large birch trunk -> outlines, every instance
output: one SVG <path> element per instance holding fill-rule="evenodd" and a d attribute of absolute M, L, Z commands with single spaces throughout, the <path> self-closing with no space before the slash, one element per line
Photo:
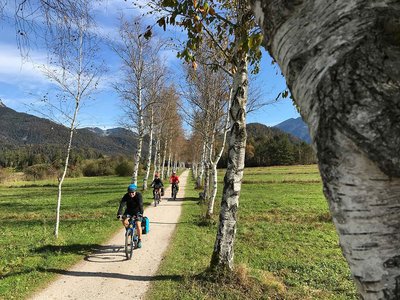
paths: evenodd
<path fill-rule="evenodd" d="M 277 0 L 252 0 L 253 9 L 265 34 L 265 44 L 270 53 L 279 64 L 293 96 L 309 126 L 313 144 L 317 152 L 324 190 L 339 237 L 343 253 L 349 265 L 362 299 L 400 299 L 400 141 L 400 6 L 397 0 L 328 0 L 324 1 L 308 0 L 291 1 Z"/>
<path fill-rule="evenodd" d="M 236 51 L 236 64 L 237 70 L 233 77 L 232 92 L 230 103 L 230 128 L 228 142 L 228 161 L 226 173 L 224 179 L 224 186 L 219 219 L 219 225 L 210 266 L 215 269 L 222 270 L 233 270 L 234 246 L 234 242 L 236 231 L 237 212 L 239 204 L 239 198 L 244 168 L 245 149 L 247 136 L 246 129 L 246 107 L 248 88 L 248 72 L 247 53 Z M 247 36 L 245 23 L 243 21 L 245 9 L 243 6 L 238 8 L 238 24 L 244 24 L 236 29 L 235 42 L 237 48 L 242 40 L 242 36 Z M 243 5 L 244 1 L 238 1 Z"/>

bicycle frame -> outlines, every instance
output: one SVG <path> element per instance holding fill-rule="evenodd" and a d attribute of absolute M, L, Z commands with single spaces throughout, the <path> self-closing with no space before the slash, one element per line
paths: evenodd
<path fill-rule="evenodd" d="M 132 258 L 133 249 L 137 247 L 138 237 L 136 231 L 136 218 L 129 216 L 125 216 L 130 219 L 129 220 L 129 225 L 126 229 L 125 236 L 125 251 L 126 257 L 128 260 Z"/>
<path fill-rule="evenodd" d="M 156 205 L 159 204 L 161 199 L 161 188 L 155 188 L 154 199 L 154 206 L 158 206 Z"/>
<path fill-rule="evenodd" d="M 178 188 L 177 184 L 173 183 L 172 186 L 172 196 L 173 200 L 176 200 L 177 192 L 178 192 Z"/>

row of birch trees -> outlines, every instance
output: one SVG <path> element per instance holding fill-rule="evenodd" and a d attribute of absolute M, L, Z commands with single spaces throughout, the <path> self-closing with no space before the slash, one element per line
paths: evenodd
<path fill-rule="evenodd" d="M 144 36 L 145 27 L 141 17 L 136 17 L 130 20 L 120 17 L 119 39 L 112 48 L 122 61 L 122 69 L 123 78 L 114 85 L 115 89 L 123 102 L 123 108 L 125 113 L 120 122 L 124 127 L 128 128 L 137 134 L 137 147 L 133 157 L 134 165 L 132 179 L 132 183 L 138 184 L 138 177 L 140 166 L 144 165 L 143 189 L 147 189 L 149 183 L 152 179 L 155 172 L 160 173 L 161 180 L 168 174 L 182 165 L 183 161 L 181 156 L 184 142 L 183 135 L 182 122 L 178 112 L 180 98 L 174 86 L 167 86 L 167 68 L 161 55 L 166 43 L 154 36 L 150 38 Z M 143 157 L 144 152 L 147 156 Z"/>

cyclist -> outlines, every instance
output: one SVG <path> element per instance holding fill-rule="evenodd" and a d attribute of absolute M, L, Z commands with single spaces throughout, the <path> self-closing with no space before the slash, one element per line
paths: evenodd
<path fill-rule="evenodd" d="M 158 188 L 158 191 L 160 194 L 161 195 L 161 190 L 163 187 L 163 183 L 161 179 L 159 178 L 159 174 L 155 172 L 154 179 L 151 184 L 151 187 L 153 187 L 153 200 L 155 197 L 155 192 Z M 160 196 L 160 201 L 161 199 L 161 197 Z"/>
<path fill-rule="evenodd" d="M 117 218 L 122 219 L 122 223 L 126 229 L 129 225 L 129 220 L 126 216 L 128 215 L 136 217 L 135 221 L 136 225 L 136 228 L 138 236 L 138 240 L 137 247 L 140 248 L 142 247 L 141 239 L 142 235 L 141 223 L 143 214 L 143 202 L 141 193 L 137 192 L 137 186 L 134 184 L 130 184 L 128 187 L 127 192 L 121 199 L 117 215 Z"/>
<path fill-rule="evenodd" d="M 173 197 L 173 193 L 174 187 L 176 187 L 176 191 L 180 190 L 179 189 L 179 185 L 178 187 L 179 181 L 179 177 L 177 176 L 175 171 L 173 171 L 171 176 L 169 180 L 172 185 L 171 190 L 171 197 Z"/>

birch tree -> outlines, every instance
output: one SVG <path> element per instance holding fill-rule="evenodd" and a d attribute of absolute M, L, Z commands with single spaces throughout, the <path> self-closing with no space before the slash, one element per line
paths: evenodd
<path fill-rule="evenodd" d="M 165 78 L 167 71 L 160 59 L 155 59 L 159 63 L 151 65 L 153 68 L 151 82 L 149 86 L 148 97 L 149 95 L 149 105 L 146 114 L 147 118 L 147 133 L 149 137 L 149 146 L 147 151 L 146 168 L 145 166 L 146 172 L 143 181 L 143 189 L 146 190 L 147 188 L 149 176 L 150 176 L 151 162 L 153 151 L 154 133 L 156 124 L 155 123 L 158 119 L 154 116 L 161 108 L 160 106 L 162 94 L 165 84 Z"/>
<path fill-rule="evenodd" d="M 67 173 L 74 132 L 76 128 L 78 115 L 82 102 L 92 94 L 98 83 L 102 70 L 101 61 L 97 60 L 97 55 L 98 49 L 93 32 L 89 14 L 90 8 L 89 1 L 80 1 L 79 6 L 75 5 L 69 8 L 69 14 L 64 20 L 67 24 L 58 28 L 62 32 L 56 31 L 52 33 L 56 35 L 49 46 L 53 54 L 50 59 L 50 64 L 42 67 L 42 71 L 51 81 L 55 83 L 59 92 L 58 96 L 60 100 L 57 106 L 52 103 L 51 99 L 45 98 L 44 101 L 50 105 L 50 109 L 57 107 L 62 116 L 66 117 L 69 129 L 69 133 L 62 175 L 59 177 L 56 216 L 56 221 L 54 233 L 56 238 L 58 238 L 59 231 L 61 200 L 62 198 L 62 186 Z"/>
<path fill-rule="evenodd" d="M 155 43 L 150 39 L 143 37 L 144 28 L 143 21 L 138 17 L 128 23 L 122 16 L 120 30 L 120 43 L 113 47 L 114 50 L 122 60 L 123 64 L 122 68 L 124 76 L 122 83 L 115 85 L 115 88 L 125 103 L 124 107 L 128 117 L 130 119 L 128 123 L 125 122 L 126 126 L 130 127 L 137 132 L 137 146 L 134 158 L 134 167 L 131 182 L 137 184 L 138 172 L 142 154 L 142 149 L 145 132 L 145 128 L 144 117 L 147 109 L 152 103 L 149 95 L 154 74 L 157 70 L 154 66 L 159 62 L 158 55 L 161 48 L 161 44 Z"/>
<path fill-rule="evenodd" d="M 399 32 L 400 6 L 397 0 L 335 0 L 319 1 L 311 0 L 291 1 L 251 0 L 252 8 L 265 34 L 264 45 L 279 65 L 285 77 L 293 98 L 300 110 L 303 119 L 308 123 L 313 144 L 316 151 L 325 194 L 340 241 L 341 248 L 350 268 L 362 299 L 400 299 L 399 277 L 400 221 L 399 201 L 400 197 L 400 105 L 400 53 Z"/>
<path fill-rule="evenodd" d="M 225 144 L 226 136 L 228 129 L 229 116 L 228 111 L 230 83 L 230 77 L 222 70 L 213 70 L 207 66 L 206 60 L 202 59 L 196 70 L 187 68 L 188 76 L 188 101 L 191 107 L 187 111 L 192 112 L 193 116 L 189 118 L 196 121 L 188 123 L 192 126 L 193 130 L 201 135 L 203 140 L 202 171 L 200 174 L 205 173 L 202 198 L 208 202 L 207 217 L 211 218 L 213 214 L 214 203 L 217 192 L 217 164 L 222 154 Z M 198 184 L 200 186 L 201 178 L 200 176 Z M 218 140 L 222 135 L 222 141 Z"/>
<path fill-rule="evenodd" d="M 261 54 L 259 47 L 262 37 L 257 26 L 255 26 L 254 19 L 247 2 L 243 0 L 229 1 L 163 1 L 162 5 L 170 14 L 159 19 L 158 24 L 165 27 L 167 24 L 183 26 L 188 31 L 188 40 L 184 49 L 178 55 L 196 67 L 195 52 L 206 35 L 210 37 L 209 46 L 218 49 L 224 53 L 224 60 L 214 67 L 221 68 L 232 75 L 233 82 L 230 103 L 230 129 L 228 133 L 228 165 L 224 180 L 224 189 L 221 204 L 220 221 L 213 253 L 211 260 L 211 269 L 228 270 L 233 269 L 233 260 L 234 254 L 233 249 L 236 230 L 236 219 L 243 172 L 246 141 L 246 107 L 248 88 L 248 64 L 253 64 L 255 73 L 258 69 L 258 64 Z M 219 42 L 226 42 L 226 34 L 230 34 L 227 45 Z M 178 14 L 181 18 L 178 24 L 175 20 Z"/>

